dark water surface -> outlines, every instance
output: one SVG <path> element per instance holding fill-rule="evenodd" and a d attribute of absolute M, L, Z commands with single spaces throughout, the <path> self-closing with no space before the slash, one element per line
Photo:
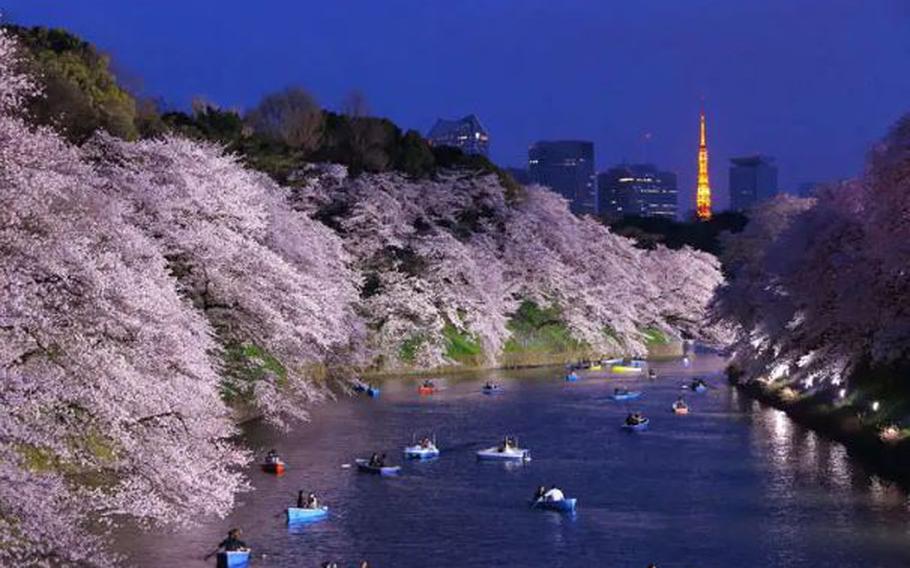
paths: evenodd
<path fill-rule="evenodd" d="M 660 380 L 606 378 L 605 373 L 585 374 L 578 383 L 565 383 L 558 369 L 492 373 L 442 381 L 446 389 L 434 396 L 417 396 L 415 379 L 385 383 L 381 399 L 356 398 L 326 405 L 314 410 L 312 423 L 285 434 L 263 426 L 249 427 L 248 436 L 253 447 L 278 449 L 290 466 L 281 479 L 251 470 L 255 491 L 242 495 L 233 515 L 175 535 L 123 535 L 119 542 L 135 565 L 160 567 L 213 566 L 200 559 L 231 525 L 241 527 L 256 556 L 252 566 L 313 567 L 330 558 L 347 567 L 364 558 L 377 568 L 505 566 L 526 567 L 643 567 L 654 561 L 660 568 L 681 567 L 811 566 L 816 567 L 910 567 L 910 506 L 903 490 L 867 472 L 840 446 L 792 423 L 781 411 L 761 407 L 727 387 L 719 376 L 720 360 L 702 355 L 689 370 L 676 363 L 656 363 Z M 332 510 L 328 520 L 291 532 L 277 513 L 292 502 L 298 489 L 314 489 Z M 516 435 L 534 457 L 527 465 L 477 463 L 474 451 L 493 445 L 506 433 Z M 556 483 L 580 503 L 575 517 L 528 509 L 528 501 L 537 485 Z M 404 464 L 401 477 L 381 479 L 341 467 L 373 451 L 386 451 L 392 461 Z M 433 462 L 403 462 L 400 451 L 416 433 L 435 432 L 443 455 Z M 682 382 L 697 373 L 707 375 L 716 388 L 703 395 L 687 394 L 693 414 L 675 417 L 669 410 Z M 620 430 L 620 424 L 628 410 L 641 410 L 651 417 L 651 430 L 637 435 Z M 617 384 L 646 391 L 641 400 L 620 404 L 607 399 Z M 497 396 L 481 395 L 482 380 L 493 377 L 506 388 Z"/>

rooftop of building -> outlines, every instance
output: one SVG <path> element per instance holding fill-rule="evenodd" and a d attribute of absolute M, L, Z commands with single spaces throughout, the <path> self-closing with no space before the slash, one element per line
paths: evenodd
<path fill-rule="evenodd" d="M 451 120 L 439 118 L 430 130 L 428 134 L 428 138 L 435 138 L 445 136 L 456 130 L 467 128 L 473 132 L 480 132 L 485 134 L 489 134 L 476 115 L 472 113 L 460 119 Z"/>
<path fill-rule="evenodd" d="M 757 154 L 739 157 L 734 157 L 730 159 L 731 163 L 740 166 L 754 166 L 764 164 L 772 166 L 775 160 L 772 156 Z"/>

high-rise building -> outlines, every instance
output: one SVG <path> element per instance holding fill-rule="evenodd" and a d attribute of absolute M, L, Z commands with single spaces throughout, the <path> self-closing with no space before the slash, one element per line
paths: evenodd
<path fill-rule="evenodd" d="M 778 171 L 773 158 L 759 155 L 732 158 L 729 175 L 730 209 L 738 211 L 744 211 L 756 204 L 771 198 L 778 193 Z"/>
<path fill-rule="evenodd" d="M 471 114 L 458 120 L 438 119 L 428 133 L 427 138 L 431 145 L 456 147 L 460 149 L 466 154 L 474 154 L 488 156 L 489 148 L 489 135 L 475 114 Z"/>
<path fill-rule="evenodd" d="M 700 140 L 698 154 L 698 173 L 696 195 L 696 214 L 698 219 L 704 221 L 710 220 L 712 214 L 711 207 L 711 191 L 709 179 L 708 164 L 708 155 L 706 137 L 706 120 L 704 112 L 700 113 Z"/>
<path fill-rule="evenodd" d="M 662 171 L 650 164 L 621 164 L 598 174 L 598 194 L 599 212 L 606 216 L 615 218 L 625 216 L 661 217 L 675 219 L 677 215 L 677 176 L 674 172 Z"/>
<path fill-rule="evenodd" d="M 593 142 L 566 140 L 564 141 L 538 141 L 529 148 L 529 171 L 532 182 L 549 187 L 569 200 L 572 211 L 578 214 L 593 214 L 597 212 L 596 178 L 594 172 L 594 149 Z"/>

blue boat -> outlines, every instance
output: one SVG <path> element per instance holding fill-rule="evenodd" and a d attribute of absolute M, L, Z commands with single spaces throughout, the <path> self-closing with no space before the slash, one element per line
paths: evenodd
<path fill-rule="evenodd" d="M 555 501 L 545 500 L 532 501 L 532 507 L 547 510 L 565 513 L 570 513 L 575 512 L 576 509 L 577 499 L 573 498 L 567 498 Z"/>
<path fill-rule="evenodd" d="M 397 475 L 400 471 L 400 466 L 382 466 L 382 467 L 370 465 L 369 460 L 360 458 L 355 460 L 359 471 L 366 473 L 374 474 L 384 476 L 392 476 Z"/>
<path fill-rule="evenodd" d="M 375 398 L 379 397 L 380 395 L 380 389 L 377 387 L 373 387 L 371 386 L 367 388 L 366 392 L 370 397 Z"/>
<path fill-rule="evenodd" d="M 565 376 L 565 381 L 570 382 L 575 382 L 579 380 L 579 376 L 574 372 L 571 373 Z"/>
<path fill-rule="evenodd" d="M 633 424 L 626 422 L 623 423 L 622 428 L 629 431 L 638 432 L 647 430 L 649 425 L 650 420 L 647 418 L 645 418 L 640 422 Z"/>
<path fill-rule="evenodd" d="M 610 397 L 614 400 L 619 401 L 625 401 L 638 399 L 642 395 L 642 391 L 626 391 L 624 392 L 616 392 Z"/>
<path fill-rule="evenodd" d="M 303 523 L 321 520 L 328 516 L 328 509 L 327 505 L 322 507 L 314 508 L 307 508 L 289 507 L 286 512 L 288 524 Z"/>
<path fill-rule="evenodd" d="M 217 553 L 217 568 L 246 568 L 249 564 L 251 554 L 249 550 L 244 550 L 242 551 L 229 551 Z"/>

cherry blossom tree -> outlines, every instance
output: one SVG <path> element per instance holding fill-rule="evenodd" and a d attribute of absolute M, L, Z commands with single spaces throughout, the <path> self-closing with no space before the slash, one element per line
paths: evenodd
<path fill-rule="evenodd" d="M 130 143 L 104 136 L 95 141 L 90 151 L 107 181 L 109 193 L 129 204 L 126 218 L 153 241 L 192 304 L 203 313 L 214 328 L 230 363 L 222 386 L 233 402 L 251 404 L 275 423 L 282 423 L 286 416 L 306 417 L 304 402 L 322 399 L 327 393 L 318 380 L 327 354 L 348 347 L 360 327 L 352 309 L 357 298 L 356 278 L 349 268 L 339 240 L 330 230 L 289 207 L 286 192 L 263 175 L 244 168 L 235 157 L 224 154 L 218 147 L 173 137 Z"/>
<path fill-rule="evenodd" d="M 814 199 L 804 200 L 782 196 L 759 208 L 743 232 L 728 242 L 726 262 L 733 278 L 720 290 L 711 310 L 717 319 L 737 326 L 736 363 L 744 370 L 746 379 L 781 380 L 804 390 L 838 387 L 860 366 L 893 364 L 907 359 L 910 342 L 910 280 L 905 268 L 910 260 L 910 248 L 906 245 L 910 232 L 910 119 L 904 118 L 872 152 L 869 167 L 861 178 L 825 188 Z"/>
<path fill-rule="evenodd" d="M 114 559 L 103 550 L 103 526 L 127 515 L 140 522 L 184 522 L 200 514 L 224 515 L 232 506 L 235 492 L 245 485 L 236 468 L 247 462 L 247 454 L 226 440 L 235 432 L 227 410 L 220 399 L 211 329 L 197 312 L 187 309 L 154 244 L 124 220 L 125 203 L 106 196 L 103 180 L 81 154 L 49 130 L 31 128 L 15 115 L 32 85 L 13 69 L 15 45 L 0 31 L 0 337 L 0 553 L 0 565 L 109 565 Z"/>

